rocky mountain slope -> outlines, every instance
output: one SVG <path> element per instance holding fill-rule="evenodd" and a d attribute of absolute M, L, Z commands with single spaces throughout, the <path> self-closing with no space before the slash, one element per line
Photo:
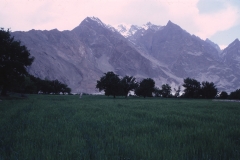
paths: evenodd
<path fill-rule="evenodd" d="M 239 90 L 240 86 L 240 52 L 240 41 L 237 39 L 236 39 L 226 48 L 221 52 L 221 59 L 226 66 L 228 67 L 225 67 L 232 71 L 230 76 L 229 77 L 228 81 L 230 84 L 231 85 L 236 86 Z M 231 87 L 232 89 L 232 86 Z"/>
<path fill-rule="evenodd" d="M 166 26 L 164 26 L 158 29 L 148 29 L 143 31 L 139 30 L 132 35 L 127 37 L 129 41 L 133 43 L 136 48 L 153 59 L 157 60 L 159 64 L 161 64 L 167 68 L 177 77 L 182 79 L 188 77 L 195 78 L 200 81 L 213 81 L 217 86 L 221 90 L 227 90 L 229 91 L 239 87 L 239 85 L 235 80 L 233 84 L 231 79 L 235 73 L 234 68 L 230 66 L 223 62 L 220 56 L 221 51 L 218 45 L 212 42 L 208 39 L 204 41 L 194 35 L 191 35 L 187 32 L 177 25 L 169 21 Z M 142 34 L 138 34 L 139 31 Z"/>
<path fill-rule="evenodd" d="M 132 75 L 141 78 L 148 77 L 157 78 L 168 77 L 162 70 L 161 66 L 154 65 L 152 62 L 143 56 L 141 56 L 131 43 L 114 29 L 104 24 L 97 18 L 86 18 L 79 26 L 70 31 L 65 31 L 61 32 L 57 30 L 45 31 L 32 30 L 28 32 L 16 32 L 12 33 L 15 38 L 21 40 L 22 43 L 27 46 L 31 53 L 36 58 L 29 70 L 30 73 L 38 77 L 45 79 L 57 79 L 67 84 L 72 88 L 73 92 L 95 92 L 96 81 L 106 72 L 113 71 L 121 76 Z"/>
<path fill-rule="evenodd" d="M 37 77 L 51 79 L 57 79 L 67 84 L 72 88 L 73 92 L 86 92 L 90 93 L 98 91 L 95 89 L 96 81 L 106 72 L 113 71 L 121 76 L 130 75 L 137 77 L 138 79 L 150 77 L 153 78 L 158 86 L 167 83 L 174 87 L 181 85 L 184 78 L 190 77 L 195 78 L 200 81 L 213 81 L 220 90 L 224 90 L 231 91 L 240 88 L 239 80 L 240 76 L 235 70 L 239 70 L 240 60 L 238 60 L 239 56 L 239 41 L 236 40 L 220 54 L 216 45 L 207 40 L 205 41 L 195 36 L 190 34 L 177 25 L 169 21 L 166 26 L 159 26 L 149 23 L 141 27 L 134 25 L 128 27 L 121 25 L 115 28 L 105 24 L 99 19 L 94 17 L 87 17 L 77 27 L 70 31 L 61 31 L 56 30 L 45 31 L 33 30 L 26 32 L 13 32 L 12 35 L 26 45 L 35 59 L 31 67 L 29 67 L 29 72 Z"/>

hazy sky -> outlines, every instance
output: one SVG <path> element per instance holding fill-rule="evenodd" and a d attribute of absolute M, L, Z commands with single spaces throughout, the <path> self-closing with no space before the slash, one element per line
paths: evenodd
<path fill-rule="evenodd" d="M 194 34 L 205 40 L 207 38 L 218 44 L 223 48 L 225 47 L 237 38 L 240 38 L 240 0 L 0 0 L 0 26 L 6 29 L 10 27 L 12 31 L 27 31 L 33 29 L 48 30 L 57 28 L 59 30 L 70 30 L 79 25 L 84 18 L 94 16 L 102 20 L 105 24 L 109 24 L 113 26 L 121 23 L 130 24 L 142 25 L 148 22 L 158 25 L 165 25 L 170 20 L 192 34 Z"/>

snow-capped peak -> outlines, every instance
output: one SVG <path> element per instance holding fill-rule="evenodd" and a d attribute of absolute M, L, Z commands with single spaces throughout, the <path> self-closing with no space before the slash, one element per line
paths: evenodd
<path fill-rule="evenodd" d="M 112 32 L 116 32 L 116 29 L 110 25 L 108 25 L 102 22 L 99 18 L 95 17 L 88 17 L 84 20 L 88 22 L 91 21 L 93 21 L 97 23 L 99 25 L 106 28 L 110 29 Z"/>
<path fill-rule="evenodd" d="M 226 56 L 228 53 L 230 49 L 231 51 L 234 47 L 237 51 L 238 49 L 240 53 L 240 48 L 239 50 L 240 46 L 240 42 L 238 38 L 236 39 L 230 44 L 222 51 L 221 56 L 222 57 Z"/>
<path fill-rule="evenodd" d="M 141 28 L 145 28 L 143 29 L 147 30 L 152 26 L 151 22 L 149 22 L 147 23 L 141 26 L 143 27 Z"/>
<path fill-rule="evenodd" d="M 116 32 L 116 29 L 110 25 L 107 25 L 105 26 L 113 32 Z"/>
<path fill-rule="evenodd" d="M 131 25 L 125 24 L 120 24 L 113 27 L 121 34 L 125 37 L 128 37 L 130 33 L 129 34 L 130 27 L 131 29 Z"/>
<path fill-rule="evenodd" d="M 150 22 L 149 22 L 145 24 L 141 27 L 144 28 L 146 30 L 151 29 L 156 31 L 162 28 L 162 26 L 155 25 Z"/>
<path fill-rule="evenodd" d="M 97 22 L 99 25 L 106 27 L 106 26 L 99 18 L 92 16 L 94 17 L 87 17 L 93 21 Z"/>
<path fill-rule="evenodd" d="M 128 37 L 134 35 L 137 31 L 141 30 L 145 30 L 146 32 L 146 30 L 151 29 L 155 31 L 156 31 L 162 28 L 163 27 L 155 25 L 150 22 L 147 23 L 141 26 L 135 25 L 124 24 L 120 24 L 116 26 L 115 25 L 116 30 L 120 33 L 125 37 L 127 38 Z"/>

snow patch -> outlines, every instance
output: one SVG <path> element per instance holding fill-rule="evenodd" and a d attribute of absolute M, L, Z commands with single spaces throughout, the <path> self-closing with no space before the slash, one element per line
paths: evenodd
<path fill-rule="evenodd" d="M 120 25 L 114 26 L 114 27 L 117 31 L 125 37 L 128 38 L 126 37 L 130 36 L 129 29 L 130 31 L 131 25 L 125 24 L 118 24 Z"/>
<path fill-rule="evenodd" d="M 147 23 L 141 26 L 143 27 L 140 27 L 146 30 L 151 29 L 155 31 L 156 31 L 162 28 L 162 26 L 155 25 L 150 22 Z"/>
<path fill-rule="evenodd" d="M 114 26 L 115 29 L 126 38 L 135 34 L 137 31 L 142 30 L 143 30 L 143 32 L 149 29 L 151 29 L 155 31 L 159 30 L 163 27 L 162 26 L 158 26 L 150 23 L 150 22 L 147 23 L 141 26 L 136 25 L 122 24 L 121 24 Z"/>
<path fill-rule="evenodd" d="M 149 26 L 145 25 L 142 26 L 143 29 L 148 30 L 149 28 Z"/>
<path fill-rule="evenodd" d="M 90 19 L 96 22 L 100 25 L 106 27 L 106 26 L 99 18 L 95 17 L 89 17 Z"/>
<path fill-rule="evenodd" d="M 111 30 L 112 32 L 116 32 L 116 29 L 110 25 L 107 25 L 107 28 Z"/>

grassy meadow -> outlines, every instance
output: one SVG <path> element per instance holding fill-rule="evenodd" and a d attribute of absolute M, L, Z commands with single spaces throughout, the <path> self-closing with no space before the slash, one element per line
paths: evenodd
<path fill-rule="evenodd" d="M 101 160 L 207 160 L 236 160 L 240 159 L 240 103 L 234 102 L 220 102 L 209 100 L 172 99 L 150 98 L 137 98 L 131 97 L 127 99 L 123 97 L 114 98 L 103 96 L 84 96 L 80 100 L 78 96 L 29 95 L 27 99 L 16 99 L 0 101 L 0 160 L 63 160 L 88 160 L 92 159 Z"/>

